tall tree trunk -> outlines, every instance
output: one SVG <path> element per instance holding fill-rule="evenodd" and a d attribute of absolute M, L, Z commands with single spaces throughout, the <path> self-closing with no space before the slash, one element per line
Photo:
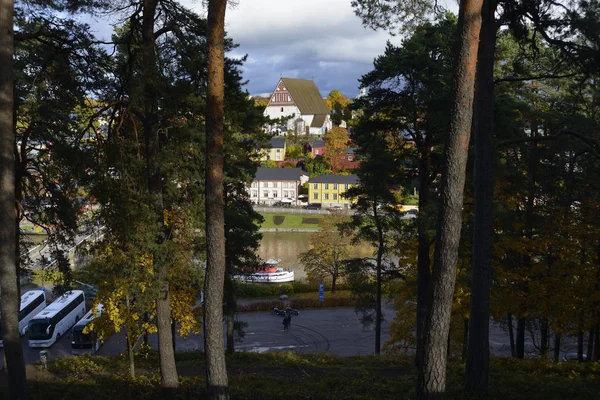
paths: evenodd
<path fill-rule="evenodd" d="M 469 319 L 467 318 L 463 318 L 463 335 L 462 354 L 461 356 L 463 361 L 467 359 L 468 350 L 469 334 Z"/>
<path fill-rule="evenodd" d="M 484 0 L 482 11 L 482 26 L 480 36 L 476 85 L 474 127 L 475 156 L 474 175 L 474 197 L 475 207 L 472 252 L 472 267 L 469 338 L 466 365 L 465 390 L 469 393 L 487 393 L 489 378 L 489 334 L 490 312 L 490 289 L 491 273 L 493 194 L 494 179 L 493 174 L 494 155 L 493 142 L 493 121 L 494 59 L 497 27 L 494 16 L 496 7 L 496 0 Z"/>
<path fill-rule="evenodd" d="M 145 141 L 148 182 L 148 188 L 153 202 L 152 206 L 161 230 L 157 235 L 157 244 L 162 244 L 164 235 L 162 183 L 162 176 L 158 158 L 160 149 L 159 136 L 157 127 L 158 119 L 158 91 L 157 87 L 158 77 L 155 50 L 154 25 L 157 4 L 159 0 L 144 0 L 144 5 L 142 25 L 142 53 L 144 84 L 144 119 L 143 124 Z M 175 360 L 171 327 L 171 318 L 168 273 L 168 268 L 163 257 L 155 253 L 154 260 L 159 292 L 156 302 L 156 314 L 158 333 L 158 341 L 161 377 L 161 387 L 167 396 L 172 396 L 179 384 Z"/>
<path fill-rule="evenodd" d="M 517 321 L 516 345 L 516 358 L 523 359 L 525 354 L 524 348 L 525 338 L 525 318 L 520 317 Z"/>
<path fill-rule="evenodd" d="M 19 281 L 17 267 L 17 234 L 15 220 L 16 216 L 15 199 L 15 166 L 13 117 L 14 113 L 13 90 L 13 65 L 14 43 L 13 21 L 14 5 L 12 0 L 0 0 L 0 244 L 0 308 L 2 316 L 0 320 L 3 334 L 4 352 L 9 385 L 9 399 L 23 399 L 27 398 L 26 389 L 26 373 L 22 346 L 20 341 L 19 324 L 19 312 L 20 304 Z"/>
<path fill-rule="evenodd" d="M 126 347 L 128 356 L 129 364 L 129 371 L 131 379 L 135 378 L 135 362 L 134 351 L 135 341 L 129 326 L 126 333 Z M 127 314 L 131 316 L 130 309 L 130 298 L 127 292 L 125 301 L 126 299 Z"/>
<path fill-rule="evenodd" d="M 229 399 L 228 381 L 224 348 L 222 307 L 225 270 L 225 255 L 223 173 L 224 107 L 224 23 L 227 0 L 208 0 L 208 81 L 206 127 L 206 230 L 207 264 L 205 283 L 205 311 L 206 325 L 205 348 L 208 398 L 213 399 Z"/>
<path fill-rule="evenodd" d="M 436 399 L 445 397 L 446 383 L 446 358 L 452 302 L 456 277 L 456 268 L 462 221 L 462 211 L 465 177 L 473 110 L 473 103 L 478 47 L 481 22 L 481 11 L 483 0 L 462 0 L 459 11 L 459 43 L 454 78 L 454 98 L 452 109 L 450 130 L 444 156 L 444 168 L 442 173 L 440 207 L 430 294 L 431 307 L 426 318 L 423 339 L 423 363 L 419 367 L 419 375 L 417 393 L 419 399 Z"/>
<path fill-rule="evenodd" d="M 592 361 L 599 361 L 600 359 L 600 333 L 599 335 L 600 329 L 600 323 L 596 325 L 596 328 L 594 338 L 594 347 L 592 355 Z"/>
<path fill-rule="evenodd" d="M 559 333 L 555 333 L 554 353 L 553 356 L 554 362 L 559 362 L 560 354 L 561 339 L 561 335 Z"/>
<path fill-rule="evenodd" d="M 381 348 L 381 331 L 382 317 L 381 298 L 382 260 L 384 248 L 384 243 L 383 230 L 381 222 L 377 212 L 377 202 L 374 202 L 373 209 L 373 213 L 376 222 L 378 239 L 378 247 L 376 261 L 376 310 L 375 333 L 375 354 L 379 355 Z"/>
<path fill-rule="evenodd" d="M 584 334 L 583 330 L 580 329 L 578 332 L 577 339 L 577 358 L 579 363 L 583 363 L 583 353 L 584 355 L 583 348 Z"/>
<path fill-rule="evenodd" d="M 592 327 L 589 331 L 588 342 L 587 348 L 586 361 L 593 361 L 593 349 L 595 332 L 593 328 Z"/>
<path fill-rule="evenodd" d="M 514 357 L 516 356 L 515 341 L 514 335 L 513 324 L 512 319 L 513 321 L 512 315 L 513 314 L 509 313 L 507 319 L 508 319 L 508 323 L 509 339 L 511 351 L 511 356 Z"/>
<path fill-rule="evenodd" d="M 425 218 L 421 217 L 417 218 L 418 240 L 417 281 L 417 318 L 416 351 L 415 360 L 417 366 L 422 365 L 424 324 L 429 306 L 428 301 L 428 295 L 431 276 L 430 245 L 430 236 L 428 232 L 427 222 Z M 424 145 L 420 151 L 419 166 L 419 210 L 426 213 L 429 203 L 429 184 L 430 174 L 431 152 L 429 146 L 429 135 L 426 135 Z"/>
<path fill-rule="evenodd" d="M 549 324 L 547 319 L 543 314 L 540 323 L 540 354 L 541 358 L 546 358 L 548 354 L 549 346 Z"/>

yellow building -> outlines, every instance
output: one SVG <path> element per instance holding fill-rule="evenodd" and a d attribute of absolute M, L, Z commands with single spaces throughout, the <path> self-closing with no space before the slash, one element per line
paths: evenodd
<path fill-rule="evenodd" d="M 272 138 L 268 144 L 260 149 L 260 160 L 263 161 L 271 160 L 276 161 L 284 161 L 285 157 L 286 147 L 285 138 Z"/>
<path fill-rule="evenodd" d="M 358 177 L 355 175 L 337 175 L 331 174 L 312 178 L 308 182 L 309 195 L 308 200 L 309 204 L 321 203 L 324 208 L 334 206 L 341 206 L 348 209 L 352 203 L 356 202 L 356 199 L 347 199 L 343 194 L 351 187 L 358 185 Z"/>

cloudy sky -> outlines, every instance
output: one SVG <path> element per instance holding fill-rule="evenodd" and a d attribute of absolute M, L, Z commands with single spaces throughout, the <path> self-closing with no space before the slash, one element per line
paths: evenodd
<path fill-rule="evenodd" d="M 326 96 L 332 90 L 337 89 L 350 98 L 358 94 L 358 80 L 361 75 L 371 70 L 374 58 L 383 52 L 388 38 L 398 45 L 400 39 L 391 37 L 386 32 L 378 32 L 362 27 L 360 19 L 355 16 L 349 0 L 237 0 L 237 5 L 228 7 L 226 14 L 226 33 L 240 46 L 227 56 L 238 57 L 247 54 L 248 58 L 243 70 L 245 79 L 249 81 L 246 88 L 251 95 L 267 94 L 273 91 L 280 77 L 302 78 L 314 80 L 322 95 Z M 90 22 L 97 35 L 106 39 L 110 38 L 112 25 L 119 21 L 114 17 L 105 17 Z M 179 0 L 186 6 L 205 16 L 206 12 L 201 0 Z"/>
<path fill-rule="evenodd" d="M 359 91 L 358 78 L 372 69 L 373 59 L 383 53 L 387 39 L 396 44 L 400 44 L 400 38 L 391 36 L 383 31 L 375 31 L 363 27 L 359 18 L 355 16 L 349 0 L 236 0 L 237 5 L 228 7 L 226 14 L 226 28 L 228 36 L 241 46 L 227 55 L 231 57 L 239 57 L 247 54 L 248 58 L 243 69 L 245 79 L 249 81 L 246 88 L 251 95 L 267 94 L 273 91 L 280 76 L 314 80 L 323 97 L 336 88 L 348 97 L 355 97 Z M 99 37 L 109 38 L 114 24 L 118 22 L 115 17 L 90 22 Z M 201 0 L 179 0 L 183 4 L 205 17 L 206 12 Z M 455 3 L 455 0 L 440 0 L 442 4 Z"/>
<path fill-rule="evenodd" d="M 247 88 L 252 95 L 272 92 L 280 76 L 314 80 L 322 94 L 326 95 L 332 90 L 337 89 L 349 97 L 354 97 L 358 92 L 358 78 L 372 68 L 373 59 L 384 51 L 386 40 L 390 39 L 396 43 L 400 42 L 398 38 L 391 38 L 386 32 L 378 32 L 362 27 L 360 19 L 355 16 L 349 0 L 239 0 L 238 5 L 226 11 L 226 29 L 230 37 L 241 46 L 232 55 L 248 54 L 248 60 L 244 68 L 244 77 L 249 81 Z M 191 3 L 192 8 L 200 6 Z"/>

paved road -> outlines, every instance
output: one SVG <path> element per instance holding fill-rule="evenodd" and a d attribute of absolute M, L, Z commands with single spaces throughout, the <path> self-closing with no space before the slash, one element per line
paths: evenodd
<path fill-rule="evenodd" d="M 345 356 L 373 354 L 375 336 L 373 328 L 363 328 L 353 308 L 335 308 L 316 310 L 301 310 L 299 316 L 294 316 L 289 330 L 283 330 L 282 318 L 265 312 L 243 313 L 238 316 L 240 320 L 248 323 L 243 341 L 236 344 L 236 348 L 241 351 L 266 352 L 270 351 L 291 350 L 302 353 L 323 352 Z M 491 324 L 490 335 L 491 352 L 496 355 L 510 355 L 508 336 L 497 324 Z M 104 355 L 115 355 L 125 352 L 125 341 L 123 332 L 110 337 L 97 354 Z M 201 335 L 192 335 L 188 338 L 176 337 L 177 351 L 203 350 L 203 339 Z M 70 356 L 70 344 L 69 335 L 65 335 L 49 349 L 49 357 Z M 29 348 L 25 337 L 22 341 L 25 352 L 26 363 L 30 364 L 38 361 L 40 349 Z M 387 318 L 382 327 L 382 344 L 389 339 L 389 322 L 394 316 L 394 311 L 387 305 L 384 311 Z M 575 347 L 575 343 L 566 342 L 562 352 L 572 352 Z M 153 348 L 157 348 L 157 335 L 151 335 L 148 342 Z M 526 351 L 535 352 L 529 337 L 526 341 Z M 0 366 L 3 361 L 2 353 L 0 349 Z"/>
<path fill-rule="evenodd" d="M 281 317 L 272 315 L 267 312 L 245 313 L 240 314 L 239 319 L 248 323 L 243 341 L 237 344 L 237 349 L 244 351 L 264 352 L 282 350 L 292 350 L 303 353 L 312 352 L 327 352 L 341 355 L 374 354 L 374 330 L 370 328 L 363 328 L 352 308 L 338 308 L 318 310 L 301 310 L 299 316 L 294 316 L 290 328 L 284 331 Z M 97 354 L 104 355 L 111 355 L 123 353 L 125 349 L 124 333 L 118 333 L 109 338 Z M 201 335 L 192 335 L 187 338 L 177 336 L 176 343 L 177 351 L 203 350 L 203 339 Z M 49 349 L 50 360 L 56 357 L 70 355 L 70 344 L 69 335 L 65 335 Z M 28 347 L 27 339 L 23 337 L 22 341 L 25 352 L 26 363 L 30 364 L 38 361 L 40 349 Z M 385 321 L 382 327 L 382 343 L 389 339 L 389 322 Z M 149 343 L 152 347 L 157 348 L 157 335 L 150 335 Z M 394 315 L 389 310 L 387 314 L 390 318 Z"/>

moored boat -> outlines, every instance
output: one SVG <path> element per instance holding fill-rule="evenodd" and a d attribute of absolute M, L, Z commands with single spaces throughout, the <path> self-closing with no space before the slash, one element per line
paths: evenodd
<path fill-rule="evenodd" d="M 256 269 L 236 275 L 234 278 L 249 283 L 277 283 L 294 282 L 294 271 L 287 268 L 279 267 L 278 264 L 282 261 L 279 259 L 268 259 L 261 263 Z"/>

